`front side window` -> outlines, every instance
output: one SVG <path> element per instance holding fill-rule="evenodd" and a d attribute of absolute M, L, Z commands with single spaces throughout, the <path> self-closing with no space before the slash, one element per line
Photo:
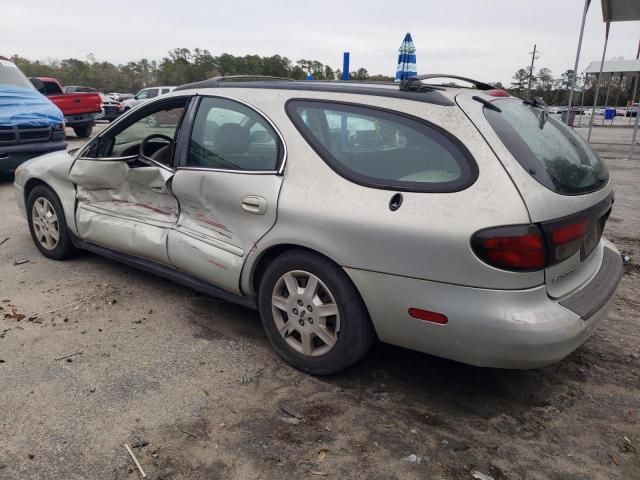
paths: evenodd
<path fill-rule="evenodd" d="M 123 131 L 119 132 L 115 137 L 115 147 L 128 144 L 133 142 L 138 143 L 145 138 L 152 135 L 161 135 L 169 138 L 173 140 L 181 117 L 184 110 L 184 106 L 179 106 L 161 110 L 150 114 L 138 120 Z"/>
<path fill-rule="evenodd" d="M 119 158 L 135 156 L 141 154 L 165 165 L 171 166 L 177 133 L 188 98 L 176 98 L 169 102 L 163 102 L 141 111 L 129 122 L 124 122 L 111 129 L 91 143 L 82 156 L 91 158 Z"/>
<path fill-rule="evenodd" d="M 276 171 L 281 148 L 276 133 L 266 120 L 254 110 L 240 103 L 228 99 L 212 97 L 204 97 L 201 101 L 195 118 L 190 141 L 187 166 L 230 170 L 251 171 Z"/>
<path fill-rule="evenodd" d="M 510 152 L 521 165 L 539 182 L 556 193 L 570 195 L 592 192 L 603 187 L 609 178 L 607 168 L 598 156 L 583 139 L 576 134 L 559 119 L 548 116 L 543 109 L 514 98 L 495 101 L 494 103 L 501 111 L 492 110 L 485 108 L 485 117 Z"/>
<path fill-rule="evenodd" d="M 298 129 L 320 156 L 336 171 L 347 179 L 363 185 L 386 189 L 433 192 L 449 192 L 462 190 L 472 184 L 477 176 L 477 167 L 468 151 L 460 142 L 440 128 L 416 118 L 385 110 L 349 104 L 303 100 L 293 100 L 287 103 L 287 112 Z"/>

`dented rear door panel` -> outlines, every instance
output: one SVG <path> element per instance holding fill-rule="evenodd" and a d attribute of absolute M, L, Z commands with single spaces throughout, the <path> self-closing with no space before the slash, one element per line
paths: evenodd
<path fill-rule="evenodd" d="M 247 254 L 256 247 L 256 243 L 275 224 L 278 197 L 282 180 L 281 176 L 273 174 L 248 173 L 185 168 L 176 170 L 171 189 L 180 202 L 180 215 L 175 229 L 168 234 L 168 253 L 172 264 L 177 268 L 233 293 L 241 293 L 239 284 L 240 274 Z"/>

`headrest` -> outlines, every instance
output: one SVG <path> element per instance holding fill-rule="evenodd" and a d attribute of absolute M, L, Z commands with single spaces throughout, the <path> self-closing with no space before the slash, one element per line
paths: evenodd
<path fill-rule="evenodd" d="M 250 134 L 248 129 L 237 124 L 233 123 L 224 123 L 215 131 L 214 148 L 217 154 L 224 156 L 225 155 L 240 155 L 246 153 L 250 145 Z"/>

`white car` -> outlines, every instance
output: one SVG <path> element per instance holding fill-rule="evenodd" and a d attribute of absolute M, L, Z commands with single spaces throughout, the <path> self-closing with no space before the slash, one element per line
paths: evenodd
<path fill-rule="evenodd" d="M 177 87 L 173 86 L 160 86 L 158 87 L 153 87 L 145 88 L 139 91 L 134 97 L 123 102 L 124 107 L 124 111 L 127 111 L 141 103 L 148 100 L 156 97 L 160 95 L 166 94 L 171 92 Z"/>

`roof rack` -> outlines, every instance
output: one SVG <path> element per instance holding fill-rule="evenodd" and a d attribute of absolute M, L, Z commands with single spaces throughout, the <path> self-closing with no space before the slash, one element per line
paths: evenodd
<path fill-rule="evenodd" d="M 275 77 L 248 76 L 216 77 L 202 81 L 179 86 L 173 91 L 210 88 L 238 88 L 304 91 L 311 91 L 375 96 L 411 100 L 445 106 L 452 106 L 456 104 L 440 92 L 434 91 L 446 89 L 428 86 L 420 91 L 403 90 L 391 87 L 395 84 L 386 85 L 391 88 L 380 88 L 370 84 L 357 82 L 315 81 L 300 81 Z M 238 79 L 246 81 L 226 81 L 229 79 Z"/>
<path fill-rule="evenodd" d="M 284 77 L 273 76 L 259 75 L 231 75 L 229 76 L 218 76 L 210 78 L 208 81 L 222 82 L 227 81 L 241 81 L 264 80 L 270 80 L 291 81 L 295 80 L 290 78 Z"/>
<path fill-rule="evenodd" d="M 461 80 L 472 84 L 476 89 L 481 90 L 491 90 L 496 88 L 485 83 L 465 77 L 455 75 L 445 74 L 427 74 L 425 75 L 420 75 L 416 77 L 412 77 L 421 80 L 427 80 L 435 78 L 448 78 L 452 79 Z"/>
<path fill-rule="evenodd" d="M 174 90 L 183 90 L 193 88 L 203 88 L 219 86 L 220 83 L 225 82 L 259 81 L 267 80 L 268 81 L 295 81 L 294 79 L 274 76 L 252 75 L 233 75 L 229 76 L 217 76 L 201 81 L 188 84 L 182 85 Z"/>

